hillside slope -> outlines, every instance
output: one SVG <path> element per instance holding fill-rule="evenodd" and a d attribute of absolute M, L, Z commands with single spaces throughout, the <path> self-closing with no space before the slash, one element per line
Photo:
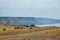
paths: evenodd
<path fill-rule="evenodd" d="M 51 24 L 60 23 L 60 19 L 47 18 L 40 18 L 28 17 L 0 17 L 0 25 L 4 24 L 7 25 L 30 25 L 35 24 L 33 25 L 38 25 Z"/>
<path fill-rule="evenodd" d="M 0 33 L 0 40 L 60 40 L 60 27 L 49 27 L 37 28 L 39 27 L 33 28 L 32 26 L 32 29 L 28 28 L 22 29 L 18 29 L 6 31 Z"/>

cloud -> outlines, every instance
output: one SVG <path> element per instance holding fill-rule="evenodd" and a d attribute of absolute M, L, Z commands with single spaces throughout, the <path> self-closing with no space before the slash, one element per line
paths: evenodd
<path fill-rule="evenodd" d="M 30 16 L 37 17 L 49 17 L 60 18 L 60 0 L 0 0 L 0 16 L 21 16 L 26 17 L 24 16 L 29 16 L 32 17 Z"/>
<path fill-rule="evenodd" d="M 0 10 L 1 12 L 0 11 L 0 16 L 5 16 L 18 17 L 49 17 L 53 18 L 51 17 L 56 18 L 60 18 L 60 9 L 53 8 L 49 8 L 41 9 L 43 8 L 39 9 L 16 9 L 6 8 L 4 9 L 3 7 L 3 10 Z"/>
<path fill-rule="evenodd" d="M 52 8 L 50 7 L 60 8 L 60 0 L 0 0 L 0 6 L 2 7 L 15 8 Z"/>

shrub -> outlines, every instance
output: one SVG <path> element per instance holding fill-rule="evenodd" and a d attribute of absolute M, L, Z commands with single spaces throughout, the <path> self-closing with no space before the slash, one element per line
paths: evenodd
<path fill-rule="evenodd" d="M 3 31 L 6 31 L 6 29 L 3 29 Z"/>
<path fill-rule="evenodd" d="M 15 29 L 19 29 L 19 25 L 18 27 L 15 27 Z"/>
<path fill-rule="evenodd" d="M 34 27 L 36 26 L 34 25 L 29 25 Z"/>
<path fill-rule="evenodd" d="M 32 29 L 32 27 L 29 28 Z"/>
<path fill-rule="evenodd" d="M 26 27 L 30 27 L 28 26 L 26 25 Z"/>

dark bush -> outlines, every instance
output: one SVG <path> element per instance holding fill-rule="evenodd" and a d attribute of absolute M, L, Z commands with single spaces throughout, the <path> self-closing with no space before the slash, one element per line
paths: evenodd
<path fill-rule="evenodd" d="M 27 25 L 23 25 L 21 26 L 30 27 Z"/>
<path fill-rule="evenodd" d="M 19 29 L 19 25 L 18 27 L 15 27 L 15 29 Z"/>
<path fill-rule="evenodd" d="M 32 29 L 32 27 L 29 28 Z"/>
<path fill-rule="evenodd" d="M 30 27 L 28 26 L 26 25 L 26 27 Z"/>
<path fill-rule="evenodd" d="M 34 25 L 29 25 L 34 27 L 36 26 Z"/>
<path fill-rule="evenodd" d="M 6 31 L 6 29 L 3 29 L 3 31 Z"/>

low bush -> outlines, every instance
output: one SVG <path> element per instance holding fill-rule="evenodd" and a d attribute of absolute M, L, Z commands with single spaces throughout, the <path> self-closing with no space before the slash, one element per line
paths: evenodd
<path fill-rule="evenodd" d="M 19 25 L 18 27 L 15 27 L 15 29 L 19 29 Z"/>
<path fill-rule="evenodd" d="M 36 26 L 34 25 L 29 25 L 34 27 Z"/>
<path fill-rule="evenodd" d="M 6 29 L 3 29 L 3 31 L 6 31 Z"/>

